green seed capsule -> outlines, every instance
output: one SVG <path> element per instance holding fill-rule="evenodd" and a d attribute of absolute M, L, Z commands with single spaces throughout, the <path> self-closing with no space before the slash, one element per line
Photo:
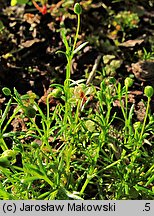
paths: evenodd
<path fill-rule="evenodd" d="M 26 116 L 29 118 L 34 118 L 36 114 L 36 110 L 30 105 L 28 107 L 24 107 L 24 111 Z"/>
<path fill-rule="evenodd" d="M 3 167 L 7 167 L 11 164 L 10 163 L 7 157 L 5 156 L 6 157 L 1 156 L 0 159 L 0 166 Z"/>
<path fill-rule="evenodd" d="M 9 150 L 5 150 L 2 154 L 3 157 L 8 157 L 6 158 L 10 157 L 14 157 L 16 154 L 16 152 L 14 150 L 8 149 Z"/>
<path fill-rule="evenodd" d="M 141 122 L 137 121 L 139 122 L 135 122 L 133 125 L 134 129 L 137 130 L 140 128 L 141 124 Z"/>
<path fill-rule="evenodd" d="M 75 14 L 80 15 L 82 12 L 82 8 L 79 3 L 76 3 L 74 6 L 74 13 L 77 13 Z"/>
<path fill-rule="evenodd" d="M 4 95 L 9 96 L 11 95 L 11 90 L 9 88 L 5 87 L 2 89 L 2 93 L 3 91 Z"/>
<path fill-rule="evenodd" d="M 57 89 L 53 89 L 51 95 L 52 96 L 55 98 L 60 98 L 62 94 L 62 90 L 59 88 L 55 88 Z"/>
<path fill-rule="evenodd" d="M 133 79 L 132 79 L 129 77 L 128 76 L 125 80 L 125 86 L 127 87 L 131 87 L 133 84 Z"/>
<path fill-rule="evenodd" d="M 152 86 L 146 86 L 144 90 L 144 94 L 149 98 L 151 98 L 153 96 L 154 92 L 154 90 Z"/>

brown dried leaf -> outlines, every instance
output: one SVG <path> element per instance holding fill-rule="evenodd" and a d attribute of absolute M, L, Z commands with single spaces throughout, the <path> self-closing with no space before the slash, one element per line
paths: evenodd
<path fill-rule="evenodd" d="M 138 40 L 140 39 L 135 39 L 137 40 L 129 40 L 119 44 L 119 46 L 128 47 L 133 47 L 138 44 L 139 45 L 145 41 L 142 39 Z"/>
<path fill-rule="evenodd" d="M 41 40 L 37 38 L 35 38 L 31 40 L 27 40 L 27 41 L 22 43 L 21 45 L 26 48 L 30 47 L 35 43 L 42 42 L 45 40 L 43 39 Z"/>

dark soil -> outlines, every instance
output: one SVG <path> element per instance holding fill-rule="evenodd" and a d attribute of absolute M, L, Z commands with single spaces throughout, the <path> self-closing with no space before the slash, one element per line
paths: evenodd
<path fill-rule="evenodd" d="M 37 94 L 40 98 L 45 95 L 51 83 L 63 83 L 65 76 L 66 59 L 64 55 L 55 53 L 59 50 L 65 50 L 60 34 L 60 26 L 63 19 L 65 26 L 68 30 L 70 37 L 74 37 L 76 26 L 76 18 L 73 12 L 73 7 L 69 8 L 65 8 L 61 6 L 56 10 L 44 15 L 40 14 L 32 5 L 10 7 L 10 1 L 1 0 L 0 5 L 0 19 L 3 23 L 4 29 L 0 34 L 0 88 L 9 87 L 11 90 L 15 87 L 21 95 L 31 90 Z M 84 1 L 80 1 L 83 8 L 83 12 L 81 22 L 80 36 L 78 44 L 89 40 L 88 46 L 82 50 L 78 56 L 73 59 L 72 72 L 72 79 L 77 80 L 85 77 L 86 71 L 90 72 L 98 55 L 114 55 L 116 59 L 121 60 L 122 64 L 116 71 L 114 75 L 117 80 L 123 83 L 124 79 L 132 74 L 131 64 L 140 61 L 139 53 L 143 53 L 144 49 L 148 52 L 154 52 L 154 31 L 153 27 L 154 19 L 154 9 L 146 0 L 142 1 L 105 1 L 93 0 L 89 4 Z M 111 35 L 115 28 L 112 24 L 115 15 L 122 11 L 129 11 L 137 13 L 139 18 L 138 28 L 119 30 L 116 35 Z M 136 103 L 136 116 L 139 120 L 143 119 L 141 115 L 143 110 L 139 102 L 143 99 L 143 89 L 146 84 L 151 84 L 150 80 L 142 81 L 135 77 L 135 81 L 130 93 L 130 102 Z M 104 63 L 102 57 L 97 69 L 101 73 Z M 2 92 L 0 92 L 0 108 L 4 102 Z M 95 85 L 99 85 L 100 81 L 94 79 L 93 82 Z M 117 45 L 114 41 L 118 41 L 122 45 Z M 60 2 L 55 0 L 52 4 Z M 124 43 L 129 40 L 131 44 Z M 123 34 L 125 35 L 123 42 Z M 51 5 L 51 0 L 48 4 Z"/>

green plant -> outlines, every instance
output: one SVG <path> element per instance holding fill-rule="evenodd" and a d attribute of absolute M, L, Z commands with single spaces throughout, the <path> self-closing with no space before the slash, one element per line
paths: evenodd
<path fill-rule="evenodd" d="M 143 133 L 145 129 L 146 119 L 147 121 L 148 114 L 150 107 L 150 103 L 152 95 L 153 97 L 154 91 L 152 86 L 146 86 L 144 90 L 144 92 L 147 98 L 148 98 L 146 112 L 143 124 L 141 132 L 139 141 L 142 139 Z"/>
<path fill-rule="evenodd" d="M 71 67 L 73 56 L 79 52 L 87 43 L 88 42 L 86 42 L 82 44 L 76 48 L 76 45 L 79 33 L 80 23 L 80 16 L 82 12 L 82 9 L 79 3 L 76 3 L 74 7 L 74 12 L 77 16 L 77 27 L 76 34 L 75 34 L 73 46 L 69 43 L 68 43 L 66 35 L 66 29 L 64 28 L 62 28 L 61 32 L 61 36 L 66 49 L 66 52 L 60 51 L 57 52 L 62 53 L 66 56 L 67 60 L 66 73 L 66 78 L 64 84 L 65 103 L 65 108 L 64 125 L 65 125 L 68 123 L 66 122 L 71 120 L 67 118 L 71 118 L 71 112 L 70 114 L 71 108 L 70 103 L 69 101 L 71 97 L 70 92 L 70 85 Z"/>
<path fill-rule="evenodd" d="M 20 188 L 19 190 L 18 184 L 23 184 L 23 189 L 27 185 L 31 185 L 30 189 L 33 184 L 33 181 L 37 180 L 44 181 L 44 185 L 49 184 L 52 189 L 50 193 L 46 193 L 41 195 L 40 197 L 48 196 L 49 199 L 53 199 L 56 197 L 60 199 L 64 199 L 64 197 L 76 197 L 81 198 L 76 195 L 67 191 L 65 188 L 69 188 L 73 189 L 71 181 L 72 177 L 70 170 L 72 157 L 75 153 L 76 149 L 73 143 L 75 138 L 73 136 L 69 145 L 64 136 L 64 142 L 55 153 L 53 151 L 49 143 L 50 137 L 54 135 L 54 131 L 58 129 L 59 131 L 55 136 L 53 142 L 62 134 L 67 134 L 67 137 L 73 133 L 77 133 L 78 129 L 78 117 L 80 108 L 82 104 L 78 101 L 77 109 L 75 117 L 75 122 L 71 125 L 69 134 L 66 133 L 68 128 L 67 124 L 68 106 L 71 107 L 70 103 L 73 103 L 69 101 L 72 96 L 70 93 L 70 70 L 71 62 L 73 55 L 79 51 L 86 43 L 75 49 L 76 44 L 79 30 L 80 21 L 80 16 L 81 10 L 79 4 L 75 6 L 75 11 L 78 16 L 78 26 L 73 47 L 67 47 L 67 51 L 69 51 L 66 56 L 68 61 L 66 75 L 66 80 L 64 86 L 56 85 L 51 85 L 56 87 L 55 91 L 51 92 L 47 98 L 47 102 L 46 117 L 38 105 L 35 101 L 36 96 L 32 93 L 20 96 L 15 87 L 13 96 L 8 88 L 3 88 L 3 93 L 7 96 L 12 96 L 8 106 L 9 108 L 13 98 L 17 104 L 16 112 L 13 117 L 21 110 L 21 114 L 29 118 L 29 124 L 28 122 L 29 129 L 27 133 L 21 134 L 19 140 L 23 137 L 31 137 L 40 141 L 41 143 L 41 147 L 37 146 L 37 142 L 33 142 L 31 146 L 36 149 L 36 153 L 31 155 L 27 161 L 27 154 L 24 148 L 21 144 L 14 144 L 13 147 L 17 152 L 19 148 L 22 155 L 22 161 L 23 167 L 20 174 L 25 173 L 25 178 L 16 179 L 17 183 L 17 190 L 15 193 L 21 198 L 31 198 L 36 196 L 34 191 L 32 197 L 29 196 L 28 193 L 20 193 Z M 51 97 L 57 97 L 57 90 L 59 89 L 61 93 L 64 89 L 65 99 L 65 110 L 64 110 L 62 105 L 57 106 L 51 117 L 49 106 L 49 101 Z M 6 167 L 8 166 L 12 169 L 14 173 L 11 177 L 9 172 L 7 176 L 10 182 L 10 188 L 12 188 L 14 180 L 14 175 L 16 175 L 18 168 L 11 164 L 9 162 L 2 153 L 1 158 L 1 166 L 6 162 Z M 35 120 L 36 116 L 41 116 L 41 127 L 36 124 Z M 65 112 L 64 117 L 64 125 L 62 124 L 61 119 L 61 112 Z M 56 121 L 55 127 L 51 127 L 52 121 Z M 47 167 L 45 168 L 42 163 L 45 159 Z M 3 173 L 7 172 L 6 168 L 1 168 Z M 64 35 L 65 44 L 67 44 L 66 38 Z M 52 181 L 47 177 L 51 175 Z M 33 157 L 33 165 L 30 164 Z M 72 117 L 69 110 L 70 119 Z M 8 123 L 8 124 L 12 121 L 12 117 Z M 49 172 L 50 168 L 54 171 Z M 3 148 L 4 153 L 6 148 Z M 5 193 L 4 196 L 9 195 Z M 8 111 L 7 107 L 6 114 Z M 68 180 L 69 184 L 66 182 Z M 52 157 L 52 160 L 49 159 Z M 57 157 L 56 155 L 60 155 Z M 81 99 L 82 102 L 82 96 Z M 16 139 L 17 142 L 17 136 Z M 83 194 L 83 188 L 82 191 Z"/>
<path fill-rule="evenodd" d="M 0 124 L 0 147 L 1 147 L 3 151 L 8 150 L 8 148 L 5 142 L 4 138 L 13 135 L 10 133 L 5 133 L 8 126 L 15 117 L 19 110 L 20 109 L 15 110 L 13 114 L 10 117 L 8 121 L 6 121 L 7 116 L 11 106 L 13 97 L 11 95 L 11 91 L 7 88 L 3 88 L 3 93 L 7 96 L 11 96 L 10 100 L 9 100 L 3 113 L 2 114 L 2 110 L 0 114 L 1 115 Z"/>
<path fill-rule="evenodd" d="M 147 52 L 147 51 L 144 47 L 143 49 L 143 55 L 142 59 L 145 60 L 147 60 L 154 59 L 154 52 Z"/>
<path fill-rule="evenodd" d="M 154 120 L 151 116 L 147 125 L 139 123 L 133 124 L 131 120 L 133 109 L 128 112 L 128 88 L 132 85 L 132 81 L 129 77 L 125 81 L 125 85 L 121 90 L 121 87 L 114 78 L 110 78 L 107 84 L 105 80 L 101 83 L 99 91 L 96 92 L 94 86 L 88 87 L 82 83 L 70 88 L 72 100 L 70 102 L 73 107 L 77 109 L 68 130 L 68 126 L 64 127 L 62 121 L 64 115 L 65 107 L 60 104 L 56 106 L 55 110 L 51 113 L 49 108 L 50 98 L 57 95 L 51 93 L 47 96 L 46 115 L 34 100 L 36 96 L 32 93 L 27 94 L 20 97 L 15 88 L 13 96 L 8 88 L 3 89 L 4 94 L 10 97 L 16 101 L 16 110 L 14 119 L 19 111 L 23 116 L 28 115 L 25 111 L 27 105 L 33 105 L 36 111 L 35 115 L 29 117 L 27 124 L 28 130 L 24 132 L 19 132 L 14 135 L 12 149 L 3 148 L 3 152 L 0 157 L 0 169 L 2 182 L 1 186 L 0 195 L 1 199 L 82 199 L 87 197 L 89 188 L 92 187 L 96 195 L 92 198 L 103 199 L 138 199 L 140 194 L 150 198 L 153 194 L 152 190 L 145 188 L 150 185 L 153 180 L 153 162 L 149 160 L 151 158 L 141 145 L 148 135 L 147 133 L 151 131 Z M 120 138 L 118 138 L 119 132 L 113 128 L 112 123 L 117 119 L 117 114 L 111 115 L 114 101 L 119 99 L 124 117 L 124 125 L 122 126 Z M 98 102 L 98 107 L 95 111 L 91 109 L 87 110 L 85 104 L 92 95 Z M 146 87 L 145 92 L 150 101 L 153 91 L 151 87 Z M 16 156 L 21 154 L 22 163 L 22 167 L 15 165 L 18 161 Z M 36 122 L 36 117 L 40 117 L 40 123 Z M 122 101 L 125 94 L 125 108 Z M 23 138 L 28 140 L 22 143 Z M 82 117 L 81 113 L 84 113 L 84 117 Z M 149 105 L 146 109 L 149 110 Z M 54 126 L 51 126 L 54 121 Z M 60 86 L 55 85 L 56 88 Z M 80 98 L 81 95 L 85 97 Z"/>
<path fill-rule="evenodd" d="M 115 17 L 115 22 L 120 25 L 123 31 L 124 31 L 124 29 L 128 27 L 130 29 L 132 29 L 138 27 L 137 25 L 139 21 L 139 18 L 137 14 L 135 13 L 133 13 L 129 11 L 122 11 L 118 13 Z"/>
<path fill-rule="evenodd" d="M 115 14 L 114 18 L 112 22 L 113 27 L 114 25 L 115 30 L 112 32 L 111 33 L 112 37 L 116 37 L 119 31 L 121 31 L 123 34 L 122 41 L 124 41 L 126 36 L 126 31 L 139 27 L 138 26 L 139 21 L 140 21 L 137 13 L 134 13 L 130 11 L 123 11 L 119 12 L 116 16 Z"/>
<path fill-rule="evenodd" d="M 103 61 L 105 65 L 105 68 L 104 66 L 103 71 L 105 76 L 110 76 L 112 77 L 116 75 L 116 71 L 121 65 L 122 61 L 120 60 L 116 60 L 114 55 L 104 55 L 103 57 Z"/>
<path fill-rule="evenodd" d="M 61 34 L 66 50 L 64 51 L 58 51 L 65 55 L 67 60 L 66 71 L 66 77 L 63 85 L 59 84 L 53 84 L 50 86 L 52 90 L 46 95 L 43 106 L 39 104 L 37 96 L 32 92 L 28 92 L 24 95 L 20 95 L 16 88 L 13 90 L 6 88 L 1 89 L 7 100 L 5 107 L 0 112 L 1 117 L 0 124 L 0 143 L 1 147 L 0 152 L 0 199 L 42 199 L 46 200 L 57 199 L 138 199 L 152 199 L 154 194 L 153 182 L 154 176 L 153 144 L 154 126 L 154 118 L 150 111 L 150 103 L 153 93 L 153 89 L 149 86 L 145 88 L 145 94 L 148 99 L 145 103 L 146 109 L 145 117 L 143 122 L 138 122 L 134 116 L 134 105 L 129 102 L 130 90 L 134 87 L 132 79 L 126 78 L 123 85 L 112 76 L 114 72 L 120 65 L 120 61 L 115 60 L 115 55 L 107 55 L 103 57 L 104 64 L 109 67 L 110 77 L 103 77 L 99 86 L 94 86 L 89 82 L 87 86 L 82 79 L 75 81 L 71 80 L 71 66 L 74 56 L 88 43 L 84 43 L 76 47 L 79 32 L 81 8 L 79 4 L 75 4 L 74 11 L 77 16 L 78 23 L 73 43 L 69 37 L 67 29 L 62 25 Z M 103 75 L 107 76 L 107 66 Z"/>

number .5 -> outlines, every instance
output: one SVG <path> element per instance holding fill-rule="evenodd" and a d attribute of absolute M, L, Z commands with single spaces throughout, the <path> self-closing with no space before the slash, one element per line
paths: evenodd
<path fill-rule="evenodd" d="M 145 211 L 150 211 L 150 203 L 145 203 Z"/>

